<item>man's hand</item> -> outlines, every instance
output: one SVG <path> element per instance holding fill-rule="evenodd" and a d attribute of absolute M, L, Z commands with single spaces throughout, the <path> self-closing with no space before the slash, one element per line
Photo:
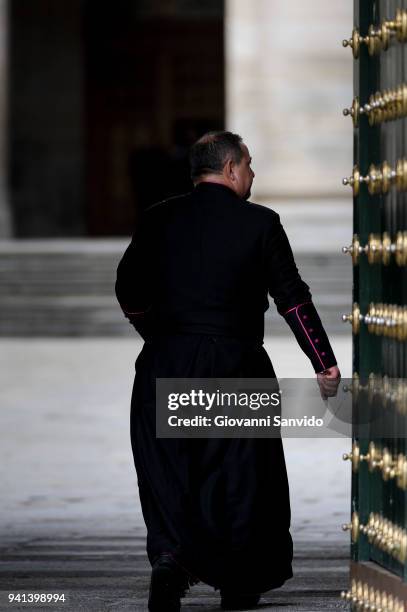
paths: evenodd
<path fill-rule="evenodd" d="M 323 372 L 317 374 L 317 381 L 319 385 L 320 389 L 321 396 L 323 400 L 327 400 L 328 397 L 332 397 L 336 396 L 338 386 L 341 379 L 340 369 L 336 366 L 332 366 L 334 367 L 329 368 Z"/>

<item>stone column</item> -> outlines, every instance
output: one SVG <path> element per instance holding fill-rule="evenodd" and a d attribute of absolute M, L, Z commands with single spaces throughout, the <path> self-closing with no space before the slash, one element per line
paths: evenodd
<path fill-rule="evenodd" d="M 0 0 L 0 239 L 8 238 L 12 237 L 11 215 L 9 206 L 9 202 L 7 186 L 7 97 L 8 93 L 7 82 L 7 65 L 8 61 L 7 54 L 8 17 L 7 6 L 7 0 Z"/>

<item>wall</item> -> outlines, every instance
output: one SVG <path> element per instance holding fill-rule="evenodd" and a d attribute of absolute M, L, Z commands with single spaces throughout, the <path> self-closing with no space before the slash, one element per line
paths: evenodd
<path fill-rule="evenodd" d="M 275 0 L 228 0 L 226 4 L 225 34 L 226 44 L 226 110 L 228 129 L 242 134 L 252 152 L 256 174 L 254 196 L 258 199 L 276 197 L 348 197 L 341 183 L 341 177 L 350 173 L 352 157 L 352 131 L 350 119 L 342 117 L 342 109 L 352 102 L 352 54 L 341 46 L 342 39 L 350 36 L 353 20 L 351 2 L 327 2 L 323 0 L 290 0 L 286 2 Z"/>

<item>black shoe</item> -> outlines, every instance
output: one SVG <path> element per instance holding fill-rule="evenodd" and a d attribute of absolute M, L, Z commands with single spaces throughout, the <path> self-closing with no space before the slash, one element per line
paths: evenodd
<path fill-rule="evenodd" d="M 179 612 L 181 607 L 180 599 L 185 596 L 186 591 L 189 587 L 188 574 L 178 565 L 170 554 L 163 553 L 157 558 L 153 564 L 151 576 L 148 605 L 149 612 Z"/>
<path fill-rule="evenodd" d="M 221 608 L 224 610 L 245 610 L 256 607 L 260 600 L 262 594 L 241 594 L 235 593 L 221 589 L 220 591 L 221 595 Z"/>

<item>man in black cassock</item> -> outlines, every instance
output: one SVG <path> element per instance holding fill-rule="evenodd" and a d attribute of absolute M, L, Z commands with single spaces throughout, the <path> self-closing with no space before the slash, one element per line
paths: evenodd
<path fill-rule="evenodd" d="M 290 500 L 285 461 L 281 438 L 241 438 L 175 439 L 155 438 L 155 378 L 239 378 L 276 378 L 273 366 L 264 347 L 264 313 L 269 306 L 268 294 L 292 330 L 300 346 L 309 358 L 322 388 L 338 384 L 340 375 L 335 357 L 313 302 L 309 287 L 299 275 L 287 237 L 277 213 L 268 208 L 248 201 L 254 176 L 249 151 L 239 135 L 228 132 L 209 132 L 191 147 L 190 162 L 194 190 L 147 207 L 117 268 L 116 295 L 123 312 L 145 341 L 135 365 L 136 370 L 131 403 L 131 441 L 143 515 L 147 529 L 147 554 L 152 567 L 148 610 L 155 612 L 175 612 L 180 610 L 180 599 L 191 584 L 202 581 L 220 590 L 222 609 L 237 609 L 257 606 L 261 593 L 280 586 L 292 576 L 293 547 L 290 532 Z"/>

